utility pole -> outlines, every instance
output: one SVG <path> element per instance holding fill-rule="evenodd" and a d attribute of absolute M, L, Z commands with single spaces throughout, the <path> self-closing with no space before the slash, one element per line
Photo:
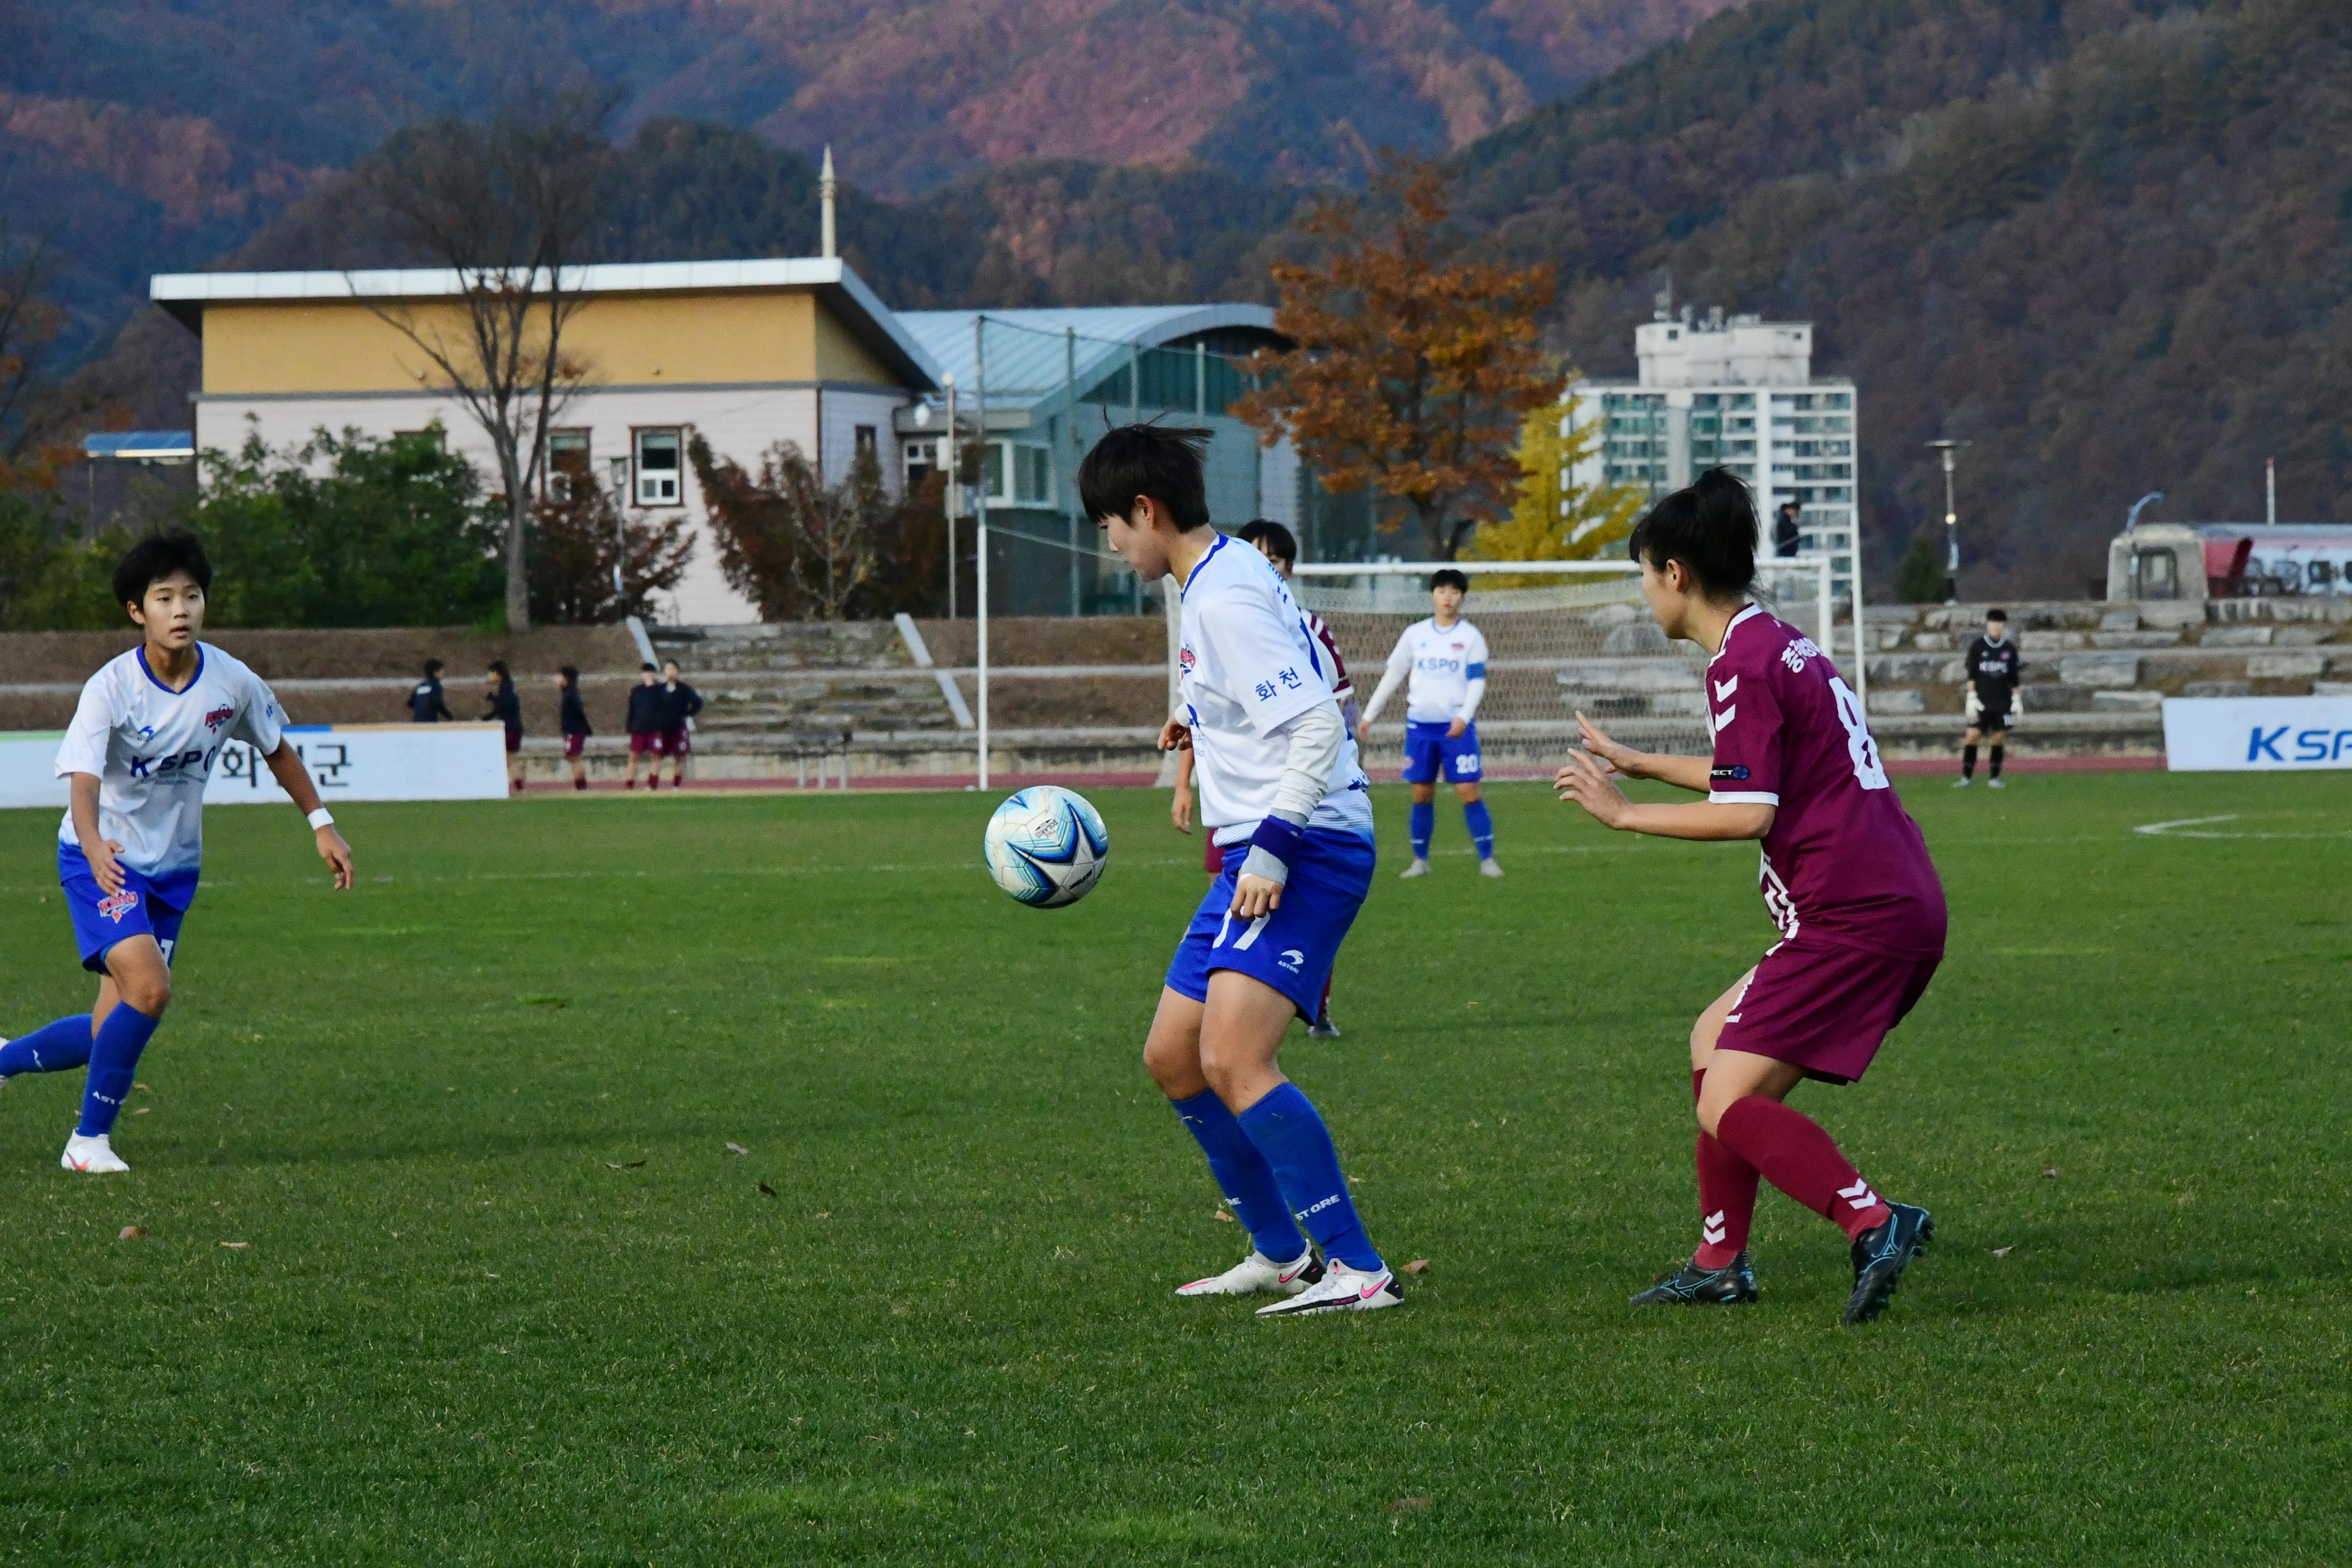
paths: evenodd
<path fill-rule="evenodd" d="M 983 791 L 989 787 L 990 706 L 989 678 L 989 565 L 988 504 L 990 489 L 987 438 L 984 315 L 974 314 L 976 424 L 981 446 L 980 478 L 975 492 L 977 658 L 978 731 L 977 784 Z"/>
<path fill-rule="evenodd" d="M 1940 451 L 1947 501 L 1945 518 L 1948 536 L 1946 604 L 1958 604 L 1957 575 L 1959 563 L 1955 495 L 1955 452 L 1970 446 L 1972 442 L 1943 438 L 1926 443 L 1927 448 Z M 1857 633 L 1857 650 L 1859 654 L 1859 637 Z"/>
<path fill-rule="evenodd" d="M 947 480 L 943 497 L 947 540 L 947 619 L 955 619 L 957 607 L 958 565 L 956 552 L 956 523 L 958 519 L 961 458 L 957 407 L 957 388 L 953 374 L 946 374 L 941 379 L 946 403 L 946 432 L 941 438 L 941 467 Z"/>

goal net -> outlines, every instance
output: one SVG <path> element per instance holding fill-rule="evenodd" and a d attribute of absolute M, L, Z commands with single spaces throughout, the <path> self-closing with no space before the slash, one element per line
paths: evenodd
<path fill-rule="evenodd" d="M 1645 608 L 1633 563 L 1595 562 L 1317 563 L 1298 566 L 1292 584 L 1294 596 L 1328 624 L 1353 678 L 1359 704 L 1369 704 L 1400 633 L 1430 614 L 1428 574 L 1446 565 L 1469 574 L 1474 586 L 1462 609 L 1487 643 L 1486 688 L 1476 717 L 1484 772 L 1492 778 L 1549 778 L 1576 737 L 1575 713 L 1581 711 L 1615 738 L 1643 750 L 1705 756 L 1713 745 L 1701 676 L 1707 656 L 1694 643 L 1667 640 Z M 1828 558 L 1803 557 L 1771 563 L 1756 587 L 1758 600 L 1820 641 L 1829 605 Z M 1405 709 L 1400 689 L 1374 725 L 1365 765 L 1377 775 L 1402 766 Z"/>

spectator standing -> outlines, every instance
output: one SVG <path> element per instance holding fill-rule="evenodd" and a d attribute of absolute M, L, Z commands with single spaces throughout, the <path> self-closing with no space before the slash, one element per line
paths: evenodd
<path fill-rule="evenodd" d="M 1798 556 L 1801 548 L 1801 510 L 1795 500 L 1782 502 L 1778 510 L 1773 530 L 1772 546 L 1774 556 L 1784 559 Z"/>
<path fill-rule="evenodd" d="M 672 787 L 682 788 L 687 757 L 690 751 L 691 719 L 702 710 L 704 701 L 692 687 L 682 680 L 677 660 L 665 660 L 662 685 L 658 688 L 662 725 L 661 751 L 673 760 Z"/>
<path fill-rule="evenodd" d="M 443 661 L 435 658 L 426 660 L 423 668 L 421 679 L 412 691 L 408 700 L 412 710 L 413 721 L 420 723 L 454 721 L 455 716 L 446 705 L 446 695 L 440 675 L 445 667 Z"/>
<path fill-rule="evenodd" d="M 630 692 L 626 721 L 628 738 L 628 771 L 625 787 L 633 790 L 636 784 L 636 771 L 640 758 L 651 758 L 647 788 L 657 788 L 659 773 L 659 751 L 662 734 L 662 689 L 656 666 L 648 661 L 641 665 L 640 684 Z"/>
<path fill-rule="evenodd" d="M 557 675 L 560 706 L 560 731 L 563 737 L 565 756 L 569 760 L 574 790 L 584 791 L 588 787 L 583 752 L 584 740 L 593 733 L 586 716 L 579 685 L 579 671 L 575 666 L 564 665 Z"/>
<path fill-rule="evenodd" d="M 520 702 L 507 661 L 492 660 L 488 667 L 487 708 L 482 719 L 498 721 L 503 724 L 508 774 L 512 791 L 519 794 L 523 790 L 520 752 L 523 731 Z"/>

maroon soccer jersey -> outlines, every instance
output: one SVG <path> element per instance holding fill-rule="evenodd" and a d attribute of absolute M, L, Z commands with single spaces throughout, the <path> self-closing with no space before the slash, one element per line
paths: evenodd
<path fill-rule="evenodd" d="M 1320 617 L 1311 611 L 1302 611 L 1308 631 L 1328 655 L 1332 665 L 1332 676 L 1330 683 L 1335 699 L 1343 705 L 1353 696 L 1352 683 L 1333 636 Z"/>
<path fill-rule="evenodd" d="M 1946 900 L 1920 831 L 1897 801 L 1857 700 L 1823 652 L 1801 632 L 1751 605 L 1735 616 L 1705 675 L 1715 740 L 1709 799 L 1717 803 L 1772 804 L 1777 817 L 1762 842 L 1761 890 L 1769 912 L 1786 940 L 1804 935 L 1895 957 L 1934 958 L 1943 952 L 1947 925 Z"/>

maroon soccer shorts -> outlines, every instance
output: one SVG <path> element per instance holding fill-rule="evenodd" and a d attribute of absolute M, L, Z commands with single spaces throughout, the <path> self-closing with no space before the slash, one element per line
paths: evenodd
<path fill-rule="evenodd" d="M 633 757 L 650 753 L 658 754 L 660 737 L 657 733 L 631 731 L 628 738 L 628 751 Z"/>
<path fill-rule="evenodd" d="M 585 736 L 574 733 L 564 736 L 564 754 L 567 758 L 575 759 L 582 757 Z"/>
<path fill-rule="evenodd" d="M 1941 960 L 1892 957 L 1859 949 L 1801 937 L 1769 949 L 1728 1016 L 1717 1047 L 1763 1056 L 1799 1066 L 1810 1077 L 1837 1084 L 1860 1079 L 1885 1039 L 1921 998 Z"/>
<path fill-rule="evenodd" d="M 665 732 L 661 739 L 660 752 L 674 758 L 684 758 L 690 751 L 690 739 L 688 731 L 682 724 Z"/>
<path fill-rule="evenodd" d="M 1204 870 L 1212 876 L 1222 874 L 1225 850 L 1215 843 L 1213 837 L 1210 835 L 1204 847 Z"/>
<path fill-rule="evenodd" d="M 509 753 L 518 753 L 521 749 L 523 732 L 520 726 L 509 725 L 506 727 L 504 741 L 505 751 Z"/>

